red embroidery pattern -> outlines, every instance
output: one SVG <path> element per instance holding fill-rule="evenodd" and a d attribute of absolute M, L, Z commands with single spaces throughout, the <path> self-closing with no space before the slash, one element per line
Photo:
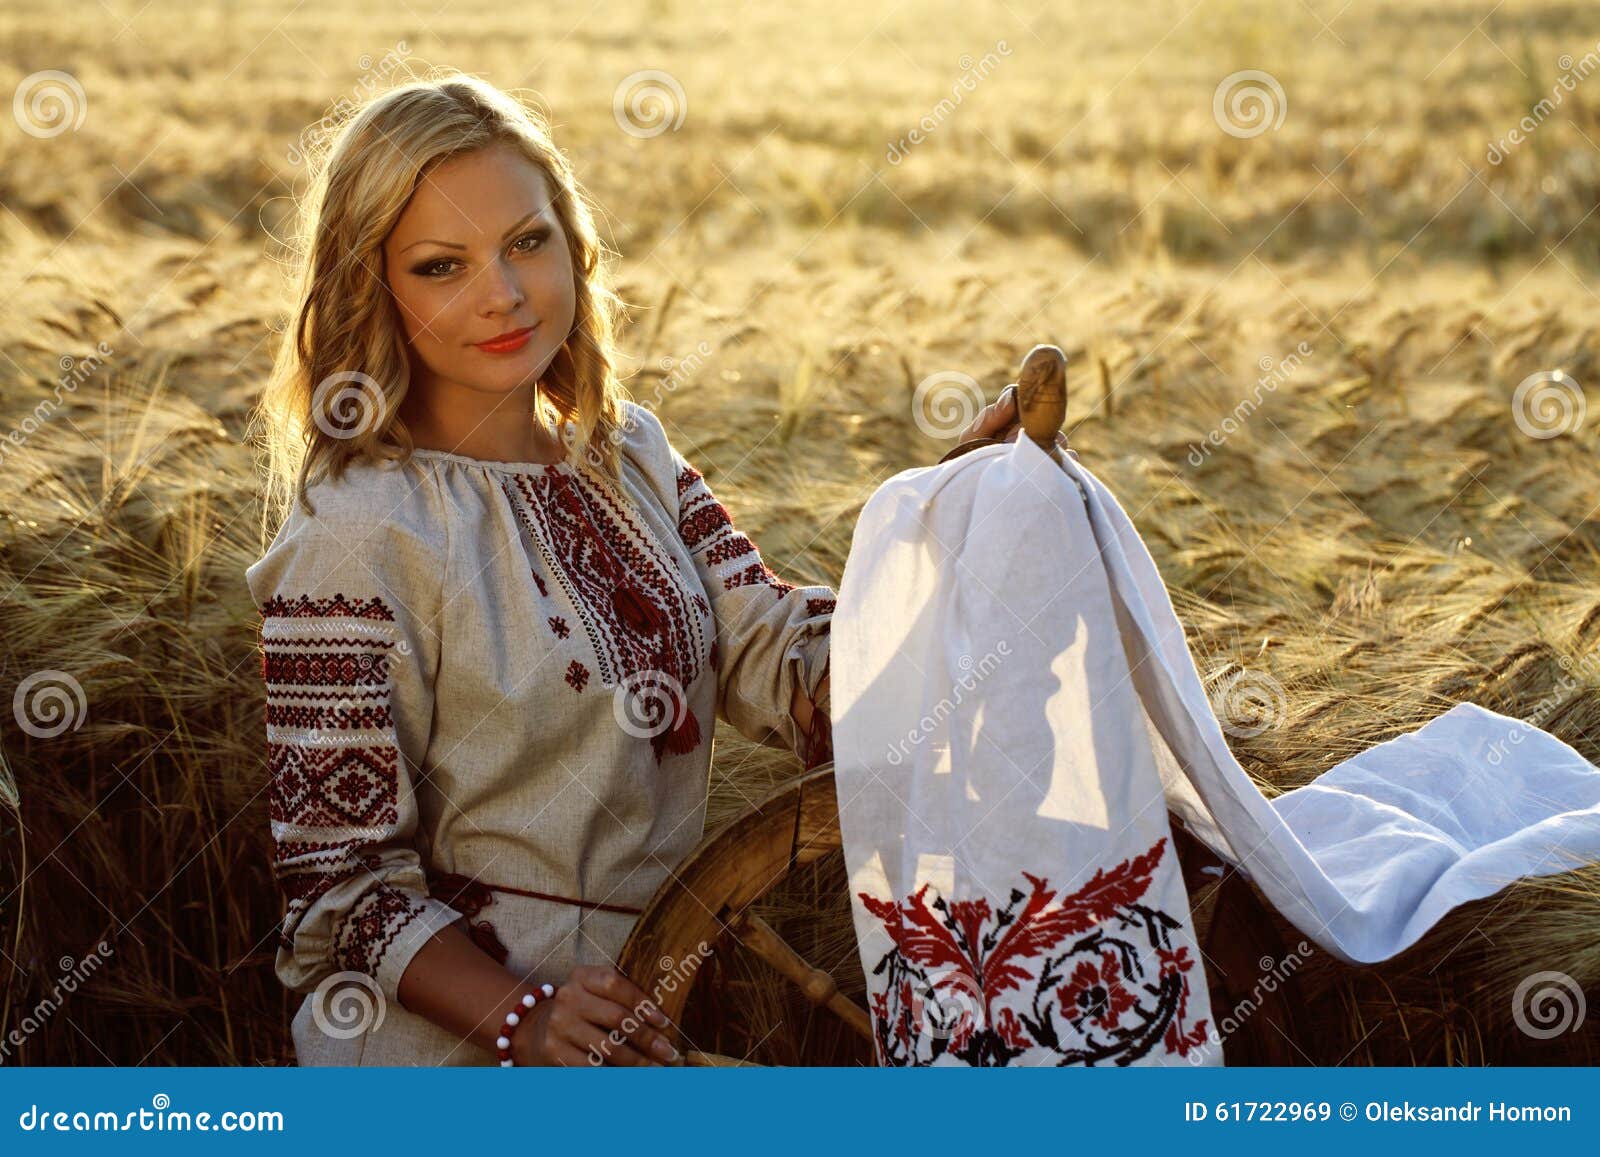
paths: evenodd
<path fill-rule="evenodd" d="M 678 527 L 681 538 L 691 553 L 700 554 L 700 565 L 714 577 L 722 579 L 724 591 L 743 586 L 764 585 L 771 587 L 780 598 L 797 588 L 778 577 L 763 561 L 753 541 L 735 526 L 726 507 L 717 500 L 699 471 L 684 462 L 677 476 L 679 503 Z M 748 560 L 729 571 L 725 565 Z"/>
<path fill-rule="evenodd" d="M 610 490 L 577 471 L 567 472 L 552 464 L 541 471 L 516 474 L 506 493 L 542 548 L 552 554 L 552 568 L 582 610 L 580 621 L 591 642 L 602 687 L 637 686 L 634 676 L 645 676 L 670 702 L 672 724 L 650 738 L 657 758 L 694 751 L 702 740 L 698 720 L 683 699 L 701 672 L 701 657 L 706 648 L 705 619 L 692 608 L 689 589 L 675 563 Z M 590 673 L 574 660 L 566 680 L 581 692 Z"/>
<path fill-rule="evenodd" d="M 1042 1047 L 1059 1056 L 1059 1065 L 1113 1063 L 1124 1067 L 1157 1048 L 1185 1057 L 1206 1040 L 1206 1019 L 1187 1027 L 1190 974 L 1195 962 L 1184 945 L 1173 950 L 1170 938 L 1181 922 L 1139 900 L 1149 888 L 1168 841 L 1163 837 L 1147 852 L 1100 871 L 1078 892 L 1058 898 L 1046 879 L 1023 873 L 1030 890 L 1012 889 L 1007 904 L 996 913 L 986 899 L 948 902 L 942 897 L 928 898 L 929 884 L 897 903 L 859 894 L 869 912 L 881 921 L 894 943 L 872 972 L 887 976 L 884 990 L 873 994 L 872 1010 L 878 1060 L 889 1065 L 930 1064 L 947 1052 L 970 1066 L 1006 1065 L 1027 1050 Z"/>
<path fill-rule="evenodd" d="M 551 616 L 548 621 L 553 632 L 560 638 L 567 638 L 570 634 L 570 629 L 564 618 L 560 616 Z"/>
<path fill-rule="evenodd" d="M 390 653 L 396 645 L 395 616 L 381 598 L 349 599 L 340 594 L 326 599 L 272 597 L 262 604 L 262 669 L 266 685 L 270 816 L 274 837 L 274 876 L 287 903 L 278 944 L 291 952 L 296 929 L 316 903 L 337 883 L 371 872 L 379 861 L 365 849 L 393 835 L 399 822 L 398 793 L 401 756 L 391 712 Z M 333 926 L 334 957 L 341 968 L 375 974 L 385 951 L 407 924 L 426 909 L 420 900 L 376 881 Z"/>

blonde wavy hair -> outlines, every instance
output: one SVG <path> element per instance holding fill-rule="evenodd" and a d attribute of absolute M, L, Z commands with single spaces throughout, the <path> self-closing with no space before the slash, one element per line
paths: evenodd
<path fill-rule="evenodd" d="M 624 305 L 612 289 L 607 250 L 597 233 L 591 204 L 541 114 L 483 79 L 449 71 L 385 90 L 341 119 L 312 161 L 312 179 L 299 204 L 298 227 L 292 240 L 297 303 L 251 425 L 251 437 L 265 454 L 264 533 L 298 502 L 312 515 L 306 488 L 325 478 L 337 480 L 355 459 L 408 459 L 416 444 L 398 412 L 410 385 L 409 359 L 399 310 L 384 280 L 382 245 L 426 172 L 447 158 L 496 143 L 510 143 L 544 172 L 572 257 L 577 306 L 572 330 L 539 383 L 539 419 L 567 431 L 567 456 L 617 479 L 625 394 L 615 374 L 615 333 Z"/>

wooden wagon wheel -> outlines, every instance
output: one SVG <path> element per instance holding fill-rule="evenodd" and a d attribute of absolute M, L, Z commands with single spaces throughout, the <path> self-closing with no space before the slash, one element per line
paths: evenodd
<path fill-rule="evenodd" d="M 737 941 L 801 989 L 808 1001 L 838 1016 L 864 1042 L 864 1056 L 871 1058 L 872 1030 L 868 1011 L 850 1000 L 827 972 L 811 965 L 750 908 L 796 869 L 842 849 L 834 771 L 830 763 L 780 789 L 701 842 L 660 887 L 636 923 L 618 961 L 619 968 L 657 1001 L 676 1027 L 682 1023 L 694 986 L 692 973 L 704 957 L 701 947 Z M 1260 971 L 1260 959 L 1282 960 L 1284 949 L 1269 914 L 1243 876 L 1225 870 L 1220 879 L 1206 871 L 1224 864 L 1171 817 L 1174 844 L 1195 911 L 1209 904 L 1212 916 L 1200 943 L 1214 1014 L 1223 1015 L 1237 1007 Z M 1222 1043 L 1228 1065 L 1293 1065 L 1302 1060 L 1292 1043 L 1299 1034 L 1295 980 L 1293 974 L 1272 993 L 1251 992 L 1254 1009 Z M 691 1065 L 742 1064 L 740 1060 L 696 1050 L 678 1033 L 675 1042 Z"/>

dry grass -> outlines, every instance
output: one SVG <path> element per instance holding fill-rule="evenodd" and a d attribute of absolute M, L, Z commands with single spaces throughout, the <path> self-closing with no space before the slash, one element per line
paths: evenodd
<path fill-rule="evenodd" d="M 88 95 L 83 127 L 49 139 L 0 135 L 1 433 L 13 431 L 101 341 L 112 351 L 0 464 L 0 657 L 8 695 L 32 672 L 68 671 L 87 696 L 82 727 L 42 740 L 0 721 L 0 925 L 7 1028 L 102 938 L 115 954 L 10 1056 L 28 1063 L 282 1063 L 294 1004 L 271 973 L 270 939 L 279 910 L 268 868 L 259 664 L 244 569 L 261 551 L 255 468 L 239 436 L 282 320 L 286 292 L 271 259 L 300 170 L 288 153 L 301 133 L 393 48 L 538 91 L 607 216 L 635 323 L 625 334 L 632 384 L 787 578 L 838 582 L 860 504 L 888 474 L 938 457 L 911 419 L 911 391 L 930 372 L 966 370 L 994 396 L 1029 345 L 1053 339 L 1070 353 L 1071 442 L 1119 495 L 1155 552 L 1207 680 L 1247 666 L 1283 684 L 1288 717 L 1234 750 L 1271 794 L 1467 699 L 1540 724 L 1600 761 L 1600 463 L 1594 419 L 1556 439 L 1529 438 L 1512 419 L 1511 391 L 1527 375 L 1560 367 L 1580 383 L 1600 382 L 1593 293 L 1600 180 L 1600 80 L 1591 78 L 1498 167 L 1484 155 L 1596 40 L 1580 5 L 1427 3 L 1125 5 L 980 3 L 935 19 L 906 8 L 826 5 L 811 13 L 658 1 L 618 10 L 544 4 L 534 33 L 522 11 L 454 2 L 406 16 L 378 3 L 241 11 L 157 2 L 74 19 L 8 3 L 0 33 L 7 85 L 43 68 L 71 71 Z M 1512 1027 L 1510 993 L 1524 975 L 1553 969 L 1600 989 L 1600 873 L 1589 869 L 1523 883 L 1456 912 L 1404 957 L 1365 971 L 1319 963 L 1306 977 L 1317 1029 L 1300 1047 L 1314 1063 L 1477 1064 L 1600 1060 L 1593 1031 L 1537 1042 Z M 791 884 L 771 908 L 795 943 L 859 989 L 837 863 Z M 688 96 L 682 129 L 646 140 L 619 131 L 610 104 L 620 78 L 645 67 L 669 70 Z M 1284 125 L 1251 140 L 1220 132 L 1211 112 L 1217 81 L 1245 67 L 1270 70 L 1288 94 Z M 726 816 L 794 767 L 720 729 L 713 816 Z M 1313 352 L 1198 469 L 1186 457 L 1253 390 L 1262 357 L 1281 361 L 1303 341 Z M 753 972 L 725 976 L 730 1021 L 752 1043 L 795 1010 Z M 1001 38 L 1009 51 L 900 165 L 884 155 Z M 772 1062 L 839 1055 L 817 1021 L 797 1048 L 777 1034 L 755 1054 Z"/>

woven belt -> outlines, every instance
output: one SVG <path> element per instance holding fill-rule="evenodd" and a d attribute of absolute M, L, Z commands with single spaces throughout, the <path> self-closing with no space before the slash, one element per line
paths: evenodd
<path fill-rule="evenodd" d="M 632 915 L 642 914 L 643 909 L 631 906 L 590 901 L 490 883 L 459 873 L 443 873 L 429 877 L 429 895 L 462 912 L 468 919 L 471 938 L 502 965 L 508 957 L 508 949 L 499 939 L 490 921 L 474 919 L 483 908 L 494 901 L 493 893 L 497 891 L 542 900 L 573 905 L 583 908 Z"/>

